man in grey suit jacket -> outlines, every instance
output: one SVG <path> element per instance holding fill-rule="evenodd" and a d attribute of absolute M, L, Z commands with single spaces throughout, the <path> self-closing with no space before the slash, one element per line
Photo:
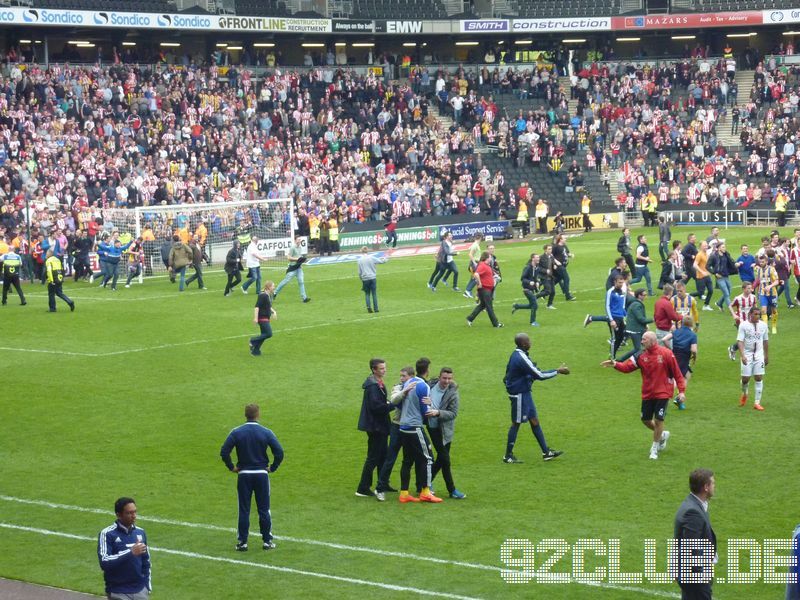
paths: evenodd
<path fill-rule="evenodd" d="M 706 469 L 697 469 L 690 474 L 689 483 L 691 493 L 686 498 L 677 511 L 674 524 L 674 538 L 677 542 L 677 559 L 675 574 L 682 592 L 682 600 L 708 600 L 712 599 L 711 576 L 717 553 L 717 542 L 708 514 L 708 503 L 715 491 L 715 481 L 713 471 Z M 682 566 L 683 560 L 691 560 L 691 565 Z M 705 543 L 705 547 L 697 546 L 699 540 Z M 685 543 L 688 539 L 694 542 Z"/>
<path fill-rule="evenodd" d="M 430 381 L 430 389 L 431 409 L 428 414 L 427 425 L 431 441 L 436 451 L 436 459 L 433 465 L 432 474 L 432 480 L 441 471 L 451 499 L 465 499 L 467 495 L 456 488 L 451 471 L 450 450 L 454 432 L 454 422 L 458 414 L 460 398 L 457 385 L 453 380 L 453 370 L 448 367 L 443 367 L 440 371 L 439 377 Z"/>

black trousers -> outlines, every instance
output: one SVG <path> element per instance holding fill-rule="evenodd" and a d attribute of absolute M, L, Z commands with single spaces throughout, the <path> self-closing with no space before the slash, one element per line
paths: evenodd
<path fill-rule="evenodd" d="M 704 299 L 704 304 L 709 305 L 712 297 L 714 288 L 713 283 L 711 276 L 707 276 L 702 278 L 696 279 L 698 297 Z M 705 292 L 705 296 L 703 295 Z"/>
<path fill-rule="evenodd" d="M 3 280 L 2 295 L 2 304 L 5 305 L 7 301 L 7 295 L 10 288 L 13 285 L 20 298 L 21 303 L 25 305 L 26 301 L 20 285 L 20 279 L 18 273 L 13 275 L 5 275 Z"/>
<path fill-rule="evenodd" d="M 73 301 L 63 293 L 62 286 L 62 282 L 56 283 L 48 283 L 48 289 L 49 309 L 52 313 L 56 311 L 56 303 L 55 298 L 58 297 L 65 301 L 72 309 L 74 305 Z"/>
<path fill-rule="evenodd" d="M 185 284 L 188 287 L 189 284 L 196 280 L 198 281 L 198 287 L 202 289 L 204 287 L 204 283 L 202 277 L 202 268 L 201 264 L 193 265 L 193 267 L 195 272 L 190 276 L 186 279 Z"/>
<path fill-rule="evenodd" d="M 384 463 L 386 457 L 387 451 L 388 434 L 381 432 L 367 432 L 368 440 L 367 456 L 363 465 L 361 479 L 357 490 L 361 493 L 369 494 L 372 484 L 372 477 L 373 471 L 380 469 Z"/>
<path fill-rule="evenodd" d="M 417 492 L 431 485 L 433 460 L 429 441 L 422 427 L 417 427 L 412 430 L 401 430 L 399 435 L 402 441 L 403 459 L 400 472 L 401 482 L 401 490 L 409 490 L 411 465 L 415 465 Z"/>
<path fill-rule="evenodd" d="M 432 469 L 431 482 L 441 470 L 446 486 L 449 493 L 452 493 L 456 488 L 452 477 L 450 455 L 451 441 L 444 445 L 443 438 L 443 430 L 439 427 L 428 428 L 431 442 L 436 452 L 436 457 Z"/>
<path fill-rule="evenodd" d="M 632 277 L 635 276 L 636 271 L 636 267 L 635 262 L 633 256 L 629 253 L 622 255 L 625 260 Z"/>
<path fill-rule="evenodd" d="M 224 294 L 228 294 L 234 287 L 240 283 L 242 279 L 239 271 L 235 271 L 235 272 L 227 274 L 227 282 Z"/>
<path fill-rule="evenodd" d="M 399 425 L 393 422 L 390 426 L 389 443 L 387 453 L 382 466 L 380 465 L 378 481 L 376 485 L 376 491 L 381 492 L 387 491 L 390 486 L 390 477 L 402 445 L 402 441 L 400 438 Z"/>
<path fill-rule="evenodd" d="M 498 326 L 498 321 L 493 308 L 492 290 L 488 290 L 485 288 L 478 288 L 478 298 L 479 302 L 477 306 L 467 318 L 468 321 L 472 322 L 485 309 L 494 328 Z"/>
<path fill-rule="evenodd" d="M 681 588 L 681 600 L 712 600 L 712 588 L 711 584 L 679 584 Z"/>
<path fill-rule="evenodd" d="M 254 494 L 259 518 L 260 533 L 264 542 L 272 541 L 270 506 L 270 485 L 268 473 L 264 471 L 257 473 L 239 473 L 237 483 L 238 505 L 238 541 L 247 543 L 249 531 L 249 521 L 252 498 Z"/>
<path fill-rule="evenodd" d="M 80 278 L 85 276 L 87 277 L 92 274 L 88 255 L 79 254 L 75 256 L 75 260 L 73 266 L 73 274 L 76 281 Z"/>
<path fill-rule="evenodd" d="M 612 350 L 612 358 L 615 358 L 618 350 L 622 344 L 625 336 L 625 323 L 623 318 L 615 318 L 614 321 L 617 325 L 616 329 L 614 329 L 614 336 Z"/>
<path fill-rule="evenodd" d="M 553 278 L 543 278 L 541 284 L 542 282 L 542 291 L 538 295 L 538 297 L 547 298 L 547 306 L 552 306 L 555 296 L 555 282 Z"/>

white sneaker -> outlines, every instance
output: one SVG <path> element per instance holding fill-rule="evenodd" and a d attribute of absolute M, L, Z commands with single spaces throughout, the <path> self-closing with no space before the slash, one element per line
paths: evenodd
<path fill-rule="evenodd" d="M 662 433 L 658 448 L 659 452 L 665 450 L 668 441 L 670 437 L 670 432 L 665 430 Z"/>
<path fill-rule="evenodd" d="M 241 288 L 242 293 L 246 295 L 248 294 L 248 290 L 247 290 L 243 288 Z"/>
<path fill-rule="evenodd" d="M 547 307 L 546 305 L 546 308 L 552 310 L 556 310 L 556 307 L 552 305 L 548 305 Z"/>
<path fill-rule="evenodd" d="M 649 455 L 649 459 L 653 460 L 657 460 L 658 458 L 658 453 L 656 450 L 652 450 L 652 448 Z"/>
<path fill-rule="evenodd" d="M 131 286 L 130 284 L 126 284 L 125 287 L 126 288 L 130 288 Z"/>
<path fill-rule="evenodd" d="M 707 311 L 713 311 L 713 308 L 709 305 L 704 305 L 702 309 L 702 310 Z"/>

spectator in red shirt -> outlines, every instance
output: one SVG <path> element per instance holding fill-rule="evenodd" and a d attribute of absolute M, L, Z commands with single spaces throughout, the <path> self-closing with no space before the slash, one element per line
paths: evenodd
<path fill-rule="evenodd" d="M 659 346 L 655 332 L 647 331 L 642 338 L 642 344 L 644 351 L 623 362 L 607 360 L 600 364 L 604 367 L 612 367 L 621 372 L 627 373 L 640 369 L 642 374 L 642 390 L 641 419 L 644 425 L 653 431 L 653 439 L 649 459 L 657 460 L 659 452 L 665 449 L 670 435 L 669 431 L 664 430 L 664 421 L 667 405 L 677 384 L 679 392 L 677 400 L 680 403 L 685 401 L 686 382 L 671 349 Z"/>
<path fill-rule="evenodd" d="M 654 320 L 656 328 L 656 335 L 659 342 L 671 349 L 671 339 L 664 341 L 664 339 L 674 328 L 675 324 L 682 321 L 681 315 L 677 313 L 671 301 L 674 289 L 670 283 L 663 286 L 663 295 L 656 301 L 654 309 Z"/>
<path fill-rule="evenodd" d="M 481 254 L 480 260 L 472 276 L 477 282 L 478 305 L 467 318 L 467 325 L 471 326 L 476 317 L 485 309 L 494 328 L 504 327 L 498 320 L 494 312 L 492 300 L 493 292 L 495 285 L 494 271 L 489 264 L 491 256 L 487 251 Z"/>

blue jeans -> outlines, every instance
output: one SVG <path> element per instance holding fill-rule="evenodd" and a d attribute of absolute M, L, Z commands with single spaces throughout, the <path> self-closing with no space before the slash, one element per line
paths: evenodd
<path fill-rule="evenodd" d="M 261 291 L 261 276 L 260 267 L 256 267 L 248 268 L 248 274 L 247 279 L 242 286 L 242 290 L 247 290 L 251 284 L 255 283 L 258 291 Z"/>
<path fill-rule="evenodd" d="M 179 286 L 179 290 L 182 291 L 184 290 L 186 283 L 186 265 L 177 269 L 174 269 L 173 272 L 174 276 L 180 276 Z"/>
<path fill-rule="evenodd" d="M 239 473 L 237 485 L 239 511 L 238 526 L 238 541 L 247 543 L 249 530 L 249 520 L 252 497 L 254 494 L 259 518 L 260 531 L 264 542 L 272 541 L 270 506 L 270 485 L 268 473 L 264 471 L 263 473 Z"/>
<path fill-rule="evenodd" d="M 643 279 L 645 280 L 647 287 L 648 294 L 652 296 L 653 294 L 652 288 L 651 277 L 648 265 L 636 265 L 636 272 L 635 277 L 631 278 L 630 284 L 632 285 L 639 282 Z"/>
<path fill-rule="evenodd" d="M 786 299 L 787 306 L 791 306 L 793 302 L 790 289 L 790 282 L 788 278 L 784 280 L 784 285 L 779 286 L 778 291 L 779 296 L 782 292 Z"/>
<path fill-rule="evenodd" d="M 365 294 L 367 309 L 373 308 L 376 312 L 378 311 L 377 290 L 377 279 L 371 279 L 362 281 L 362 288 Z"/>
<path fill-rule="evenodd" d="M 259 322 L 260 331 L 260 335 L 250 338 L 250 343 L 256 353 L 259 353 L 262 345 L 266 340 L 272 337 L 272 331 L 270 322 Z"/>
<path fill-rule="evenodd" d="M 716 281 L 716 285 L 718 289 L 722 292 L 722 297 L 715 304 L 721 308 L 727 308 L 731 302 L 730 298 L 731 292 L 731 286 L 728 276 L 720 278 Z"/>
<path fill-rule="evenodd" d="M 307 297 L 304 285 L 304 277 L 302 267 L 292 271 L 288 271 L 282 281 L 278 285 L 275 291 L 275 297 L 281 290 L 281 289 L 293 279 L 297 279 L 302 300 L 306 300 Z"/>

